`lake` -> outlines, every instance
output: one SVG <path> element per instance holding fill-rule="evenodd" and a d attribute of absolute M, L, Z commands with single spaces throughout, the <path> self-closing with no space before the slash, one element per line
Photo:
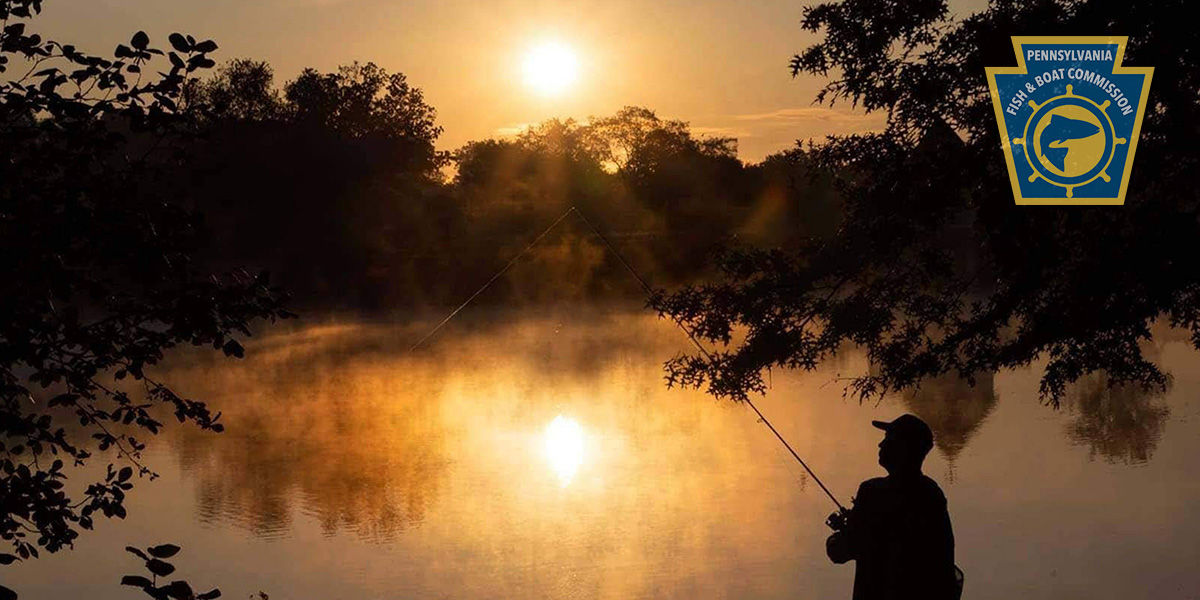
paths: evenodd
<path fill-rule="evenodd" d="M 162 477 L 136 482 L 124 521 L 101 521 L 70 550 L 5 569 L 5 583 L 29 599 L 137 598 L 141 592 L 117 584 L 123 574 L 142 574 L 141 564 L 123 546 L 178 543 L 177 574 L 202 590 L 218 586 L 231 599 L 266 591 L 272 600 L 410 598 L 849 598 L 854 565 L 833 565 L 824 556 L 825 518 L 834 507 L 746 406 L 716 401 L 698 391 L 665 388 L 662 361 L 692 348 L 674 324 L 641 313 L 565 307 L 471 316 L 454 321 L 414 354 L 407 349 L 430 324 L 331 322 L 282 327 L 249 343 L 242 362 L 189 351 L 172 357 L 160 377 L 224 413 L 225 433 L 218 435 L 176 425 L 152 441 L 144 459 Z M 1058 411 L 1038 403 L 1038 367 L 980 377 L 975 388 L 956 380 L 931 381 L 920 390 L 865 403 L 843 398 L 840 378 L 867 370 L 864 356 L 849 349 L 814 373 L 773 372 L 770 392 L 756 404 L 846 504 L 861 480 L 883 474 L 875 459 L 881 433 L 868 423 L 912 411 L 929 421 L 938 440 L 924 470 L 941 484 L 949 500 L 958 563 L 966 572 L 965 598 L 1200 598 L 1200 486 L 1196 458 L 1200 453 L 1200 356 L 1182 335 L 1167 334 L 1149 352 L 1175 379 L 1167 394 L 1106 389 L 1100 376 L 1079 382 Z"/>

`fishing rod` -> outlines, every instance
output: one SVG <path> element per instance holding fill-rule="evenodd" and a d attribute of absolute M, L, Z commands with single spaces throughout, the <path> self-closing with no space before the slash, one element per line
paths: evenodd
<path fill-rule="evenodd" d="M 592 222 L 575 206 L 571 206 L 510 260 L 482 286 L 443 319 L 431 330 L 410 348 L 410 352 L 415 351 L 513 266 L 516 262 L 533 248 L 569 215 L 573 212 L 606 247 L 638 282 L 648 297 L 654 295 L 654 290 Z M 792 456 L 806 471 L 841 512 L 846 512 L 845 508 L 753 402 L 748 397 L 743 400 L 754 412 Z M 695 346 L 711 363 L 716 359 L 704 346 L 689 328 L 679 319 L 673 316 L 672 320 L 687 336 Z"/>

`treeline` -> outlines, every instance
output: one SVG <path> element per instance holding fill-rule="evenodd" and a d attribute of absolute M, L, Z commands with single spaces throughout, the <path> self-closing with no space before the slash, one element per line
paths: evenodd
<path fill-rule="evenodd" d="M 577 207 L 657 286 L 693 281 L 709 270 L 713 251 L 727 244 L 782 246 L 833 231 L 840 212 L 828 178 L 814 171 L 803 149 L 792 149 L 747 166 L 737 159 L 735 139 L 696 136 L 683 121 L 663 119 L 646 108 L 628 107 L 607 118 L 544 121 L 514 137 L 473 142 L 453 152 L 439 152 L 434 145 L 441 132 L 434 109 L 401 73 L 390 73 L 373 64 L 353 64 L 328 74 L 309 69 L 279 87 L 268 63 L 234 59 L 212 77 L 187 87 L 185 108 L 200 120 L 204 133 L 187 168 L 189 201 L 203 216 L 212 241 L 203 259 L 218 268 L 244 266 L 269 270 L 273 281 L 291 291 L 296 308 L 371 311 L 441 306 L 461 301 L 572 205 Z M 502 302 L 638 298 L 639 287 L 585 225 L 572 214 L 479 301 Z"/>

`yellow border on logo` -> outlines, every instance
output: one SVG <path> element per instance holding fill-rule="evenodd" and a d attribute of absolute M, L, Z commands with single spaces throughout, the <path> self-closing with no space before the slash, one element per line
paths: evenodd
<path fill-rule="evenodd" d="M 993 102 L 998 130 L 1014 196 L 1016 205 L 1123 205 L 1134 160 L 1154 68 L 1150 67 L 1128 67 L 1122 65 L 1128 36 L 1012 36 L 1011 38 L 1018 65 L 1014 67 L 985 67 L 989 90 Z M 1144 82 L 1129 145 L 1119 192 L 1117 198 L 1026 198 L 1022 196 L 1010 142 L 1006 131 L 1002 101 L 999 96 L 995 80 L 996 74 L 1028 74 L 1021 44 L 1118 44 L 1112 74 L 1140 74 L 1145 76 Z"/>

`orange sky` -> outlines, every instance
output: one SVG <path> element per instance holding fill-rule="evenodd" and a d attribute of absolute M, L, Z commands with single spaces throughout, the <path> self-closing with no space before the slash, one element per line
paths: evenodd
<path fill-rule="evenodd" d="M 278 82 L 294 78 L 304 66 L 328 71 L 351 61 L 373 61 L 389 70 L 404 72 L 438 111 L 438 122 L 446 129 L 438 146 L 451 150 L 470 140 L 497 136 L 545 118 L 609 115 L 626 104 L 651 107 L 662 117 L 687 120 L 696 132 L 738 137 L 741 159 L 753 161 L 793 145 L 795 140 L 880 127 L 883 118 L 811 104 L 821 81 L 810 77 L 790 78 L 787 60 L 815 39 L 798 27 L 804 1 L 745 2 L 624 0 L 564 2 L 525 0 L 491 0 L 483 3 L 448 0 L 47 0 L 33 30 L 92 52 L 109 52 L 141 28 L 160 44 L 174 30 L 216 40 L 222 48 L 214 56 L 219 62 L 239 56 L 267 60 L 275 67 Z M 522 81 L 521 58 L 530 46 L 548 38 L 573 46 L 580 59 L 579 83 L 561 97 L 547 98 L 534 94 Z M 981 6 L 982 0 L 952 2 L 959 15 Z"/>

